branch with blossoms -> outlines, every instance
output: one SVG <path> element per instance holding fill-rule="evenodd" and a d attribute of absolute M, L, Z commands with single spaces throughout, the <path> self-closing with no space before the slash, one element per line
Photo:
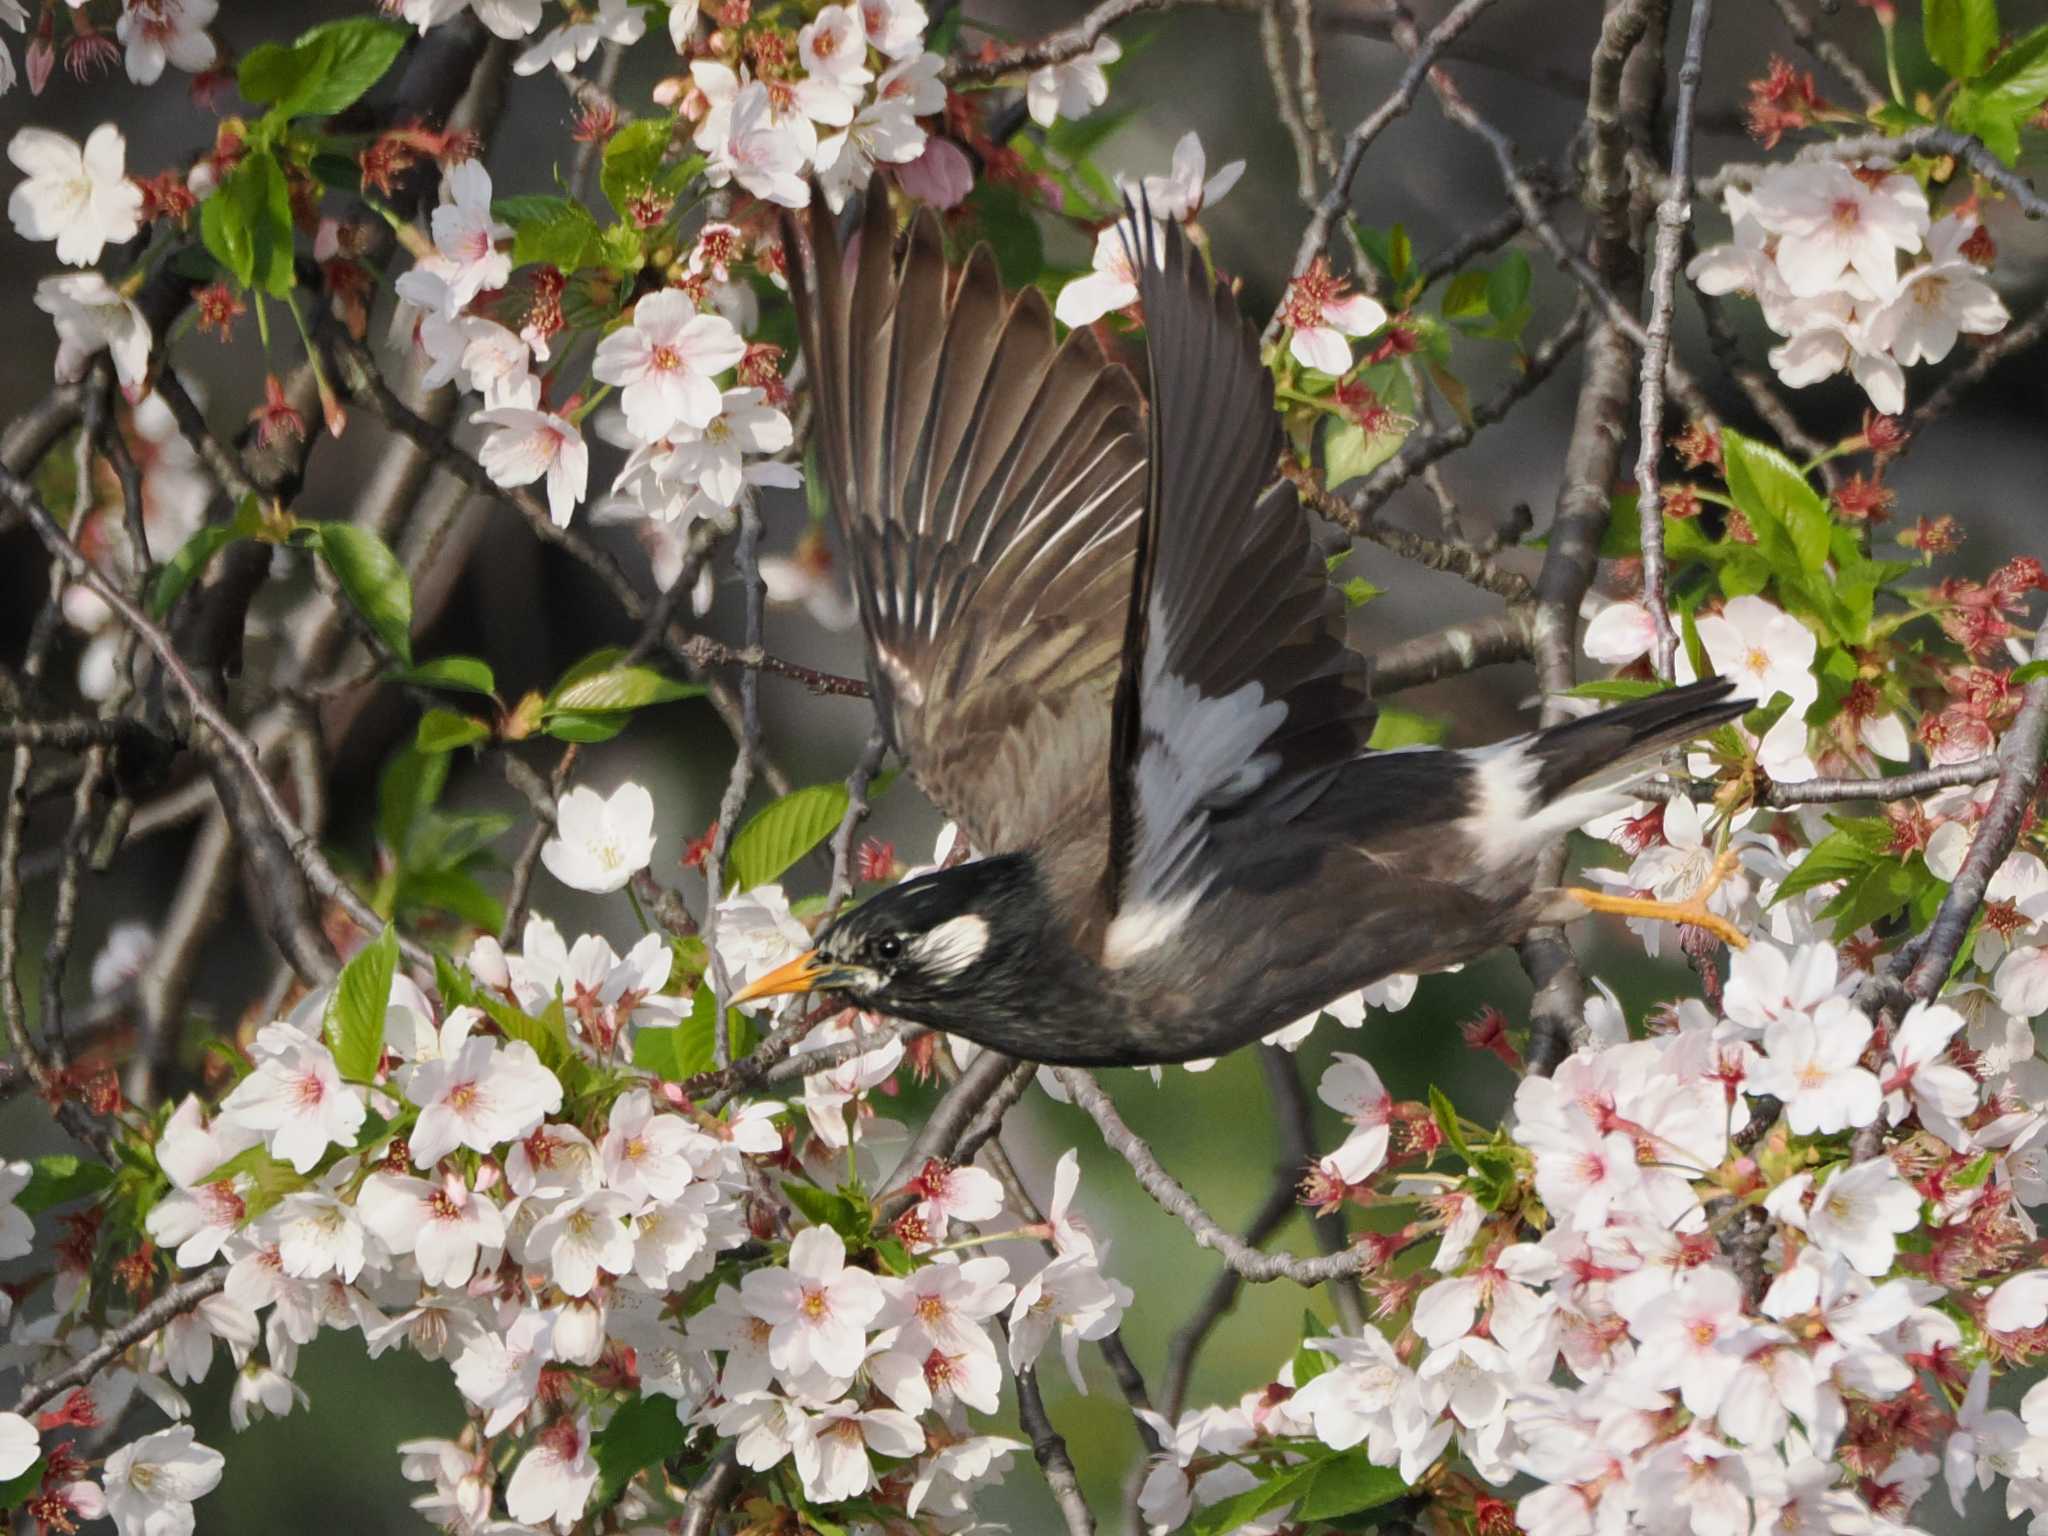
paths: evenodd
<path fill-rule="evenodd" d="M 2048 325 L 2010 314 L 2048 92 L 2048 39 L 1982 0 L 1868 4 L 1840 29 L 1775 2 L 1847 106 L 1790 60 L 1757 56 L 1739 108 L 1765 159 L 1700 164 L 1736 93 L 1708 70 L 1708 1 L 1622 0 L 1558 13 L 1582 38 L 1581 123 L 1528 153 L 1465 92 L 1466 73 L 1516 57 L 1503 7 L 1216 6 L 1289 134 L 1300 221 L 1260 249 L 1226 201 L 1247 170 L 1182 135 L 1167 165 L 1133 163 L 1107 110 L 1160 2 L 1109 0 L 1045 36 L 1005 37 L 962 6 L 592 0 L 404 0 L 226 56 L 212 0 L 49 0 L 0 12 L 0 87 L 37 98 L 10 144 L 9 222 L 49 255 L 33 299 L 55 328 L 54 389 L 0 432 L 0 537 L 46 580 L 0 666 L 0 999 L 18 1115 L 43 1105 L 78 1150 L 0 1161 L 0 1240 L 19 1386 L 0 1422 L 0 1508 L 47 1532 L 107 1517 L 124 1536 L 190 1529 L 226 1461 L 182 1420 L 223 1351 L 232 1424 L 305 1409 L 299 1351 L 328 1331 L 441 1364 L 465 1414 L 399 1452 L 425 1518 L 452 1531 L 961 1531 L 1034 1464 L 1067 1530 L 1097 1529 L 1115 1448 L 1062 1432 L 1070 1401 L 1106 1365 L 1143 1454 L 1128 1507 L 1148 1531 L 1897 1530 L 1940 1490 L 1965 1518 L 2048 1511 L 2048 1389 L 2019 1390 L 2048 1348 L 2048 1270 L 2037 1232 L 2048 1100 L 2031 1021 L 2048 1010 L 2048 866 L 2037 821 L 2048 703 L 2039 559 L 1955 563 L 1965 529 L 1890 475 Z M 1320 1053 L 1377 1014 L 1443 1012 L 1433 981 L 1397 976 L 1320 1008 L 1261 1047 L 1281 1168 L 1242 1237 L 1131 1127 L 1118 1082 L 957 1049 L 939 1032 L 804 999 L 779 1014 L 727 1000 L 804 949 L 829 915 L 969 850 L 949 833 L 925 862 L 861 833 L 887 780 L 829 532 L 803 497 L 811 408 L 787 292 L 782 209 L 878 198 L 941 209 L 949 257 L 987 241 L 1004 276 L 1135 364 L 1143 315 L 1116 220 L 1128 190 L 1243 282 L 1303 505 L 1353 542 L 1329 571 L 1353 607 L 1421 570 L 1465 584 L 1484 609 L 1380 655 L 1380 693 L 1532 662 L 1551 720 L 1720 672 L 1759 701 L 1579 839 L 1588 882 L 1708 906 L 1751 944 L 1629 920 L 1667 1000 L 1632 1015 L 1554 931 L 1523 945 L 1533 996 L 1465 1021 L 1461 1037 L 1514 1094 L 1505 1125 L 1393 1089 L 1359 1052 Z M 453 640 L 448 595 L 511 539 L 560 551 L 587 579 L 610 643 L 518 685 L 519 656 Z M 1484 146 L 1500 185 L 1493 214 L 1422 252 L 1369 168 L 1391 123 L 1432 113 Z M 730 764 L 686 848 L 663 848 L 650 790 L 609 773 L 605 749 L 698 698 Z M 1552 516 L 1487 504 L 1466 450 L 1547 392 L 1572 398 Z M 1235 1398 L 1190 1404 L 1199 1353 L 1245 1283 L 1299 1287 L 1316 1308 Z M 1141 1302 L 1090 1185 L 1129 1181 L 1220 1266 Z M 553 179 L 493 154 L 499 111 L 527 96 L 571 123 Z M 1005 1130 L 1050 1127 L 1048 1100 L 1072 1101 L 1092 1128 L 1034 1198 Z M 1339 51 L 1385 50 L 1396 79 L 1348 125 L 1330 123 L 1322 79 Z M 38 103 L 108 74 L 110 117 L 77 141 L 33 122 Z M 126 107 L 187 76 L 188 136 L 130 144 Z M 1153 1310 L 1183 1318 L 1151 1392 L 1125 1322 Z M 858 745 L 805 785 L 788 709 Z M 628 948 L 548 918 L 565 890 L 608 902 Z M 1375 747 L 1433 744 L 1449 722 L 1388 702 Z M 153 904 L 73 962 L 113 881 Z M 847 638 L 832 667 L 793 659 L 796 614 Z M 363 760 L 380 764 L 364 818 L 331 812 Z M 889 1112 L 918 1077 L 945 1085 L 911 1126 Z M 1312 1252 L 1268 1247 L 1295 1208 L 1311 1213 Z M 199 967 L 242 906 L 238 967 Z M 358 485 L 327 443 L 377 436 Z M 473 761 L 510 813 L 449 789 Z M 212 365 L 229 338 L 261 350 L 247 377 Z M 1692 299 L 1708 321 L 1703 358 L 1679 322 Z"/>

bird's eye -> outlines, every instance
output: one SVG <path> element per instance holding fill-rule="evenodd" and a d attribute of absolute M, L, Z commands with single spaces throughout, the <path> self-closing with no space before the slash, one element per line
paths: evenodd
<path fill-rule="evenodd" d="M 903 946 L 900 937 L 893 935 L 884 935 L 876 939 L 874 946 L 877 957 L 884 961 L 894 961 L 900 957 Z"/>

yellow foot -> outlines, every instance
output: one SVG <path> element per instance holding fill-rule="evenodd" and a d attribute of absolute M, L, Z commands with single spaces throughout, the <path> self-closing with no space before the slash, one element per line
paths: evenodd
<path fill-rule="evenodd" d="M 1708 909 L 1707 900 L 1736 866 L 1737 857 L 1732 850 L 1722 853 L 1698 890 L 1681 902 L 1668 902 L 1582 887 L 1566 887 L 1563 893 L 1590 911 L 1656 919 L 1703 928 L 1736 949 L 1745 949 L 1749 941 L 1731 922 Z"/>

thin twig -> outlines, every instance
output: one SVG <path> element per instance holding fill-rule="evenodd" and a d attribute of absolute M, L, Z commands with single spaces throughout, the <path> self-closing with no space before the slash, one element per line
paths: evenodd
<path fill-rule="evenodd" d="M 1836 73 L 1859 96 L 1862 107 L 1867 111 L 1883 106 L 1886 98 L 1871 79 L 1839 45 L 1819 35 L 1814 23 L 1798 0 L 1772 0 L 1797 43 Z"/>
<path fill-rule="evenodd" d="M 105 1332 L 94 1348 L 67 1367 L 26 1385 L 13 1411 L 26 1416 L 67 1389 L 90 1381 L 95 1374 L 133 1345 L 151 1337 L 162 1328 L 222 1290 L 227 1280 L 228 1265 L 220 1264 L 168 1290 L 126 1322 Z"/>
<path fill-rule="evenodd" d="M 1249 1246 L 1214 1220 L 1158 1160 L 1144 1140 L 1132 1132 L 1094 1076 L 1081 1068 L 1059 1067 L 1054 1072 L 1075 1103 L 1095 1121 L 1106 1145 L 1126 1161 L 1143 1189 L 1163 1209 L 1181 1221 L 1194 1236 L 1198 1246 L 1217 1250 L 1231 1269 L 1253 1284 L 1285 1279 L 1304 1286 L 1314 1286 L 1341 1275 L 1356 1273 L 1365 1259 L 1357 1249 L 1311 1259 L 1289 1253 L 1267 1253 Z"/>
<path fill-rule="evenodd" d="M 761 744 L 757 673 L 747 670 L 740 678 L 740 727 L 734 762 L 720 803 L 710 847 L 703 866 L 707 891 L 702 928 L 710 964 L 709 979 L 720 1011 L 730 988 L 715 937 L 727 853 L 751 788 L 756 758 Z M 757 556 L 761 527 L 759 512 L 750 494 L 740 504 L 740 530 L 734 558 L 743 585 L 745 638 L 748 648 L 761 648 L 765 586 L 759 570 Z M 722 1067 L 730 1063 L 728 1031 L 722 1025 L 714 1030 L 715 1065 Z"/>
<path fill-rule="evenodd" d="M 2000 776 L 2002 760 L 1995 754 L 1890 777 L 1863 779 L 1815 779 L 1785 783 L 1771 782 L 1762 798 L 1765 804 L 1777 807 L 1857 801 L 1887 802 L 1920 797 L 1946 788 L 1978 784 Z"/>
<path fill-rule="evenodd" d="M 1925 935 L 1920 956 L 1906 979 L 1907 992 L 1924 1001 L 1933 999 L 1945 983 L 1955 959 L 1984 900 L 1989 883 L 2013 849 L 2039 786 L 2044 748 L 2048 748 L 2048 676 L 2026 684 L 2023 706 L 1995 750 L 2000 767 L 1996 788 L 1979 821 L 1969 849 Z M 2031 658 L 2036 661 L 2048 660 L 2048 624 L 2036 632 Z"/>
<path fill-rule="evenodd" d="M 217 739 L 219 750 L 239 769 L 264 816 L 315 893 L 336 904 L 365 933 L 380 932 L 384 921 L 336 872 L 286 808 L 260 762 L 255 747 L 213 701 L 209 693 L 190 672 L 166 634 L 76 548 L 41 502 L 33 488 L 10 472 L 0 468 L 0 494 L 25 516 L 54 557 L 106 604 L 140 637 L 184 696 L 191 713 Z M 432 966 L 432 955 L 410 939 L 400 937 L 400 948 L 410 963 Z"/>
<path fill-rule="evenodd" d="M 1296 277 L 1304 273 L 1327 242 L 1331 226 L 1348 201 L 1351 185 L 1371 144 L 1389 124 L 1410 110 L 1436 59 L 1492 4 L 1494 0 L 1462 0 L 1424 37 L 1410 50 L 1410 61 L 1394 90 L 1350 130 L 1336 174 L 1313 214 L 1298 246 L 1292 272 Z M 1270 342 L 1278 329 L 1281 317 L 1277 311 L 1265 328 L 1261 341 Z"/>
<path fill-rule="evenodd" d="M 886 748 L 886 738 L 878 722 L 863 748 L 862 754 L 846 781 L 848 796 L 847 808 L 829 843 L 832 867 L 823 908 L 828 915 L 835 915 L 852 892 L 855 837 L 861 824 L 869 814 L 869 789 L 882 761 Z"/>
<path fill-rule="evenodd" d="M 1169 9 L 1180 0 L 1102 0 L 1077 23 L 1028 43 L 948 59 L 942 78 L 949 84 L 993 81 L 1007 75 L 1065 62 L 1091 52 L 1108 28 L 1136 14 Z"/>
<path fill-rule="evenodd" d="M 1531 654 L 1530 610 L 1525 606 L 1513 606 L 1499 613 L 1418 636 L 1375 654 L 1372 660 L 1372 684 L 1375 695 L 1386 695 L 1485 667 L 1529 661 Z"/>

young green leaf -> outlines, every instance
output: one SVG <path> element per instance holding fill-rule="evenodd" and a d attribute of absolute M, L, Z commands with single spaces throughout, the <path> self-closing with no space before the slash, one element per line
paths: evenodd
<path fill-rule="evenodd" d="M 322 1032 L 342 1077 L 364 1083 L 373 1078 L 382 1054 L 386 1015 L 399 954 L 395 929 L 388 924 L 376 939 L 362 948 L 342 969 L 329 1004 Z"/>
<path fill-rule="evenodd" d="M 458 655 L 432 659 L 393 673 L 394 681 L 495 697 L 495 677 L 490 665 L 478 658 Z"/>
<path fill-rule="evenodd" d="M 29 1181 L 13 1198 L 13 1203 L 24 1215 L 33 1216 L 60 1205 L 98 1193 L 112 1182 L 115 1174 L 107 1165 L 81 1158 L 73 1153 L 44 1155 L 33 1159 Z"/>
<path fill-rule="evenodd" d="M 2008 166 L 2018 159 L 2020 130 L 2048 100 L 2048 24 L 2026 33 L 1998 56 L 1983 74 L 1960 90 L 1949 106 L 1949 126 L 1978 137 Z"/>
<path fill-rule="evenodd" d="M 320 116 L 342 111 L 377 83 L 402 51 L 410 31 L 397 23 L 368 17 L 357 17 L 316 26 L 287 46 L 267 42 L 249 51 L 239 66 L 236 83 L 243 98 L 269 106 L 283 117 Z"/>
<path fill-rule="evenodd" d="M 223 177 L 216 193 L 201 206 L 201 236 L 206 247 L 243 288 L 255 288 L 281 298 L 293 288 L 293 226 L 287 185 L 274 155 L 268 149 L 253 149 Z"/>
<path fill-rule="evenodd" d="M 569 274 L 592 262 L 601 231 L 592 215 L 581 205 L 565 198 L 533 196 L 505 200 L 502 204 L 494 204 L 494 211 L 515 229 L 511 261 L 516 265 L 542 264 L 554 266 Z"/>
<path fill-rule="evenodd" d="M 380 844 L 394 856 L 403 857 L 410 845 L 413 831 L 440 798 L 450 766 L 446 755 L 421 753 L 409 746 L 393 755 L 380 776 L 378 795 L 378 833 Z"/>
<path fill-rule="evenodd" d="M 621 1406 L 602 1430 L 591 1436 L 590 1452 L 598 1467 L 598 1480 L 584 1509 L 593 1523 L 609 1509 L 635 1475 L 678 1454 L 683 1448 L 686 1431 L 671 1397 L 656 1395 L 637 1397 Z"/>
<path fill-rule="evenodd" d="M 488 739 L 490 727 L 482 720 L 453 711 L 438 708 L 426 711 L 419 724 L 415 744 L 421 753 L 445 753 Z"/>
<path fill-rule="evenodd" d="M 1929 58 L 1958 82 L 1978 76 L 1989 53 L 1999 40 L 2000 26 L 1996 0 L 1923 0 L 1923 40 Z"/>
<path fill-rule="evenodd" d="M 1757 533 L 1760 549 L 1767 543 L 1762 521 L 1784 531 L 1799 565 L 1779 573 L 1793 580 L 1802 572 L 1819 572 L 1829 554 L 1831 525 L 1826 503 L 1795 464 L 1777 449 L 1724 428 L 1722 442 L 1729 492 Z"/>
<path fill-rule="evenodd" d="M 615 711 L 550 710 L 544 715 L 542 731 L 558 740 L 582 744 L 602 743 L 619 735 L 631 721 L 630 713 Z"/>
<path fill-rule="evenodd" d="M 412 591 L 403 567 L 382 539 L 372 531 L 347 522 L 309 524 L 318 551 L 338 580 L 347 599 L 386 646 L 407 665 L 411 664 Z"/>
<path fill-rule="evenodd" d="M 845 814 L 849 800 L 844 786 L 836 783 L 799 789 L 763 809 L 747 822 L 733 839 L 726 861 L 727 884 L 730 889 L 747 890 L 774 880 L 834 833 Z"/>
<path fill-rule="evenodd" d="M 149 596 L 148 607 L 151 618 L 161 620 L 167 615 L 185 589 L 201 574 L 214 555 L 238 536 L 238 531 L 232 522 L 204 525 L 192 535 L 156 573 Z"/>
<path fill-rule="evenodd" d="M 617 129 L 605 145 L 600 173 L 600 184 L 613 210 L 622 218 L 626 217 L 631 200 L 650 189 L 658 173 L 673 131 L 673 124 L 666 118 L 648 118 L 630 122 Z"/>
<path fill-rule="evenodd" d="M 618 666 L 561 684 L 547 702 L 546 712 L 565 711 L 609 712 L 631 710 L 648 705 L 701 696 L 705 690 L 703 685 L 679 682 L 647 666 Z"/>
<path fill-rule="evenodd" d="M 1444 721 L 1399 708 L 1381 707 L 1369 745 L 1372 749 L 1383 751 L 1405 746 L 1434 745 L 1442 740 L 1448 729 Z"/>

